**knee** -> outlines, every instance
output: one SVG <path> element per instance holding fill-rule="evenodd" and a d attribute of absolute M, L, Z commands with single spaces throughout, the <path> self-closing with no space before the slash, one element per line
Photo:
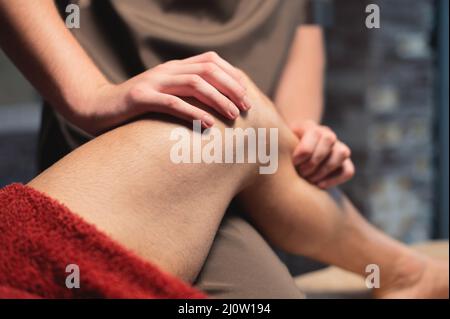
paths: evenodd
<path fill-rule="evenodd" d="M 259 166 L 260 173 L 266 171 L 268 175 L 275 169 L 274 164 L 278 164 L 278 160 L 291 159 L 291 155 L 298 140 L 284 122 L 271 102 L 262 95 L 252 96 L 253 105 L 249 111 L 241 114 L 239 118 L 232 122 L 228 122 L 216 115 L 216 125 L 208 131 L 195 132 L 194 125 L 176 120 L 167 116 L 151 115 L 148 119 L 140 120 L 126 125 L 118 129 L 120 133 L 120 140 L 127 144 L 134 144 L 141 154 L 150 153 L 152 157 L 175 157 L 174 163 L 196 163 L 247 164 L 251 171 Z M 200 141 L 200 149 L 196 149 L 198 141 Z M 206 107 L 203 104 L 198 107 Z M 195 154 L 196 150 L 201 154 Z"/>
<path fill-rule="evenodd" d="M 236 122 L 235 126 L 245 129 L 250 129 L 256 132 L 258 139 L 261 138 L 260 134 L 266 135 L 265 143 L 258 143 L 260 147 L 266 145 L 267 148 L 274 146 L 271 144 L 276 143 L 276 148 L 280 157 L 290 156 L 298 142 L 298 139 L 285 123 L 271 102 L 269 100 L 265 101 L 257 101 L 251 109 L 239 119 Z"/>
<path fill-rule="evenodd" d="M 258 168 L 254 172 L 259 171 L 259 174 L 272 174 L 276 172 L 280 161 L 287 163 L 291 160 L 291 155 L 297 142 L 297 139 L 290 129 L 286 126 L 274 107 L 270 104 L 255 100 L 253 107 L 247 112 L 242 114 L 239 118 L 232 123 L 222 121 L 218 117 L 217 126 L 210 131 L 215 132 L 220 131 L 218 135 L 222 136 L 222 157 L 225 163 L 250 164 L 249 167 Z"/>

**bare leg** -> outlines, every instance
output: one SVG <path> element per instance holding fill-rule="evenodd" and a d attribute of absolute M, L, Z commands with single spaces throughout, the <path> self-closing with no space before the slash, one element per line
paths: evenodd
<path fill-rule="evenodd" d="M 255 225 L 270 242 L 288 252 L 304 255 L 323 262 L 335 265 L 358 274 L 365 275 L 366 265 L 377 264 L 381 272 L 381 287 L 374 292 L 377 297 L 423 297 L 438 296 L 448 298 L 449 292 L 449 267 L 448 262 L 437 261 L 418 254 L 403 244 L 387 236 L 366 221 L 347 198 L 337 190 L 330 192 L 321 191 L 298 176 L 289 156 L 280 156 L 279 171 L 273 176 L 260 178 L 258 182 L 241 192 L 238 197 L 244 209 L 251 217 Z"/>
<path fill-rule="evenodd" d="M 338 266 L 342 268 L 364 276 L 367 264 L 377 264 L 380 268 L 380 288 L 374 290 L 374 295 L 381 298 L 394 297 L 444 297 L 448 298 L 448 262 L 438 261 L 424 256 L 415 252 L 401 243 L 390 238 L 364 220 L 348 199 L 336 190 L 331 194 L 319 191 L 305 182 L 302 187 L 292 187 L 292 191 L 278 194 L 278 203 L 273 206 L 268 206 L 264 200 L 255 201 L 250 204 L 248 200 L 258 193 L 257 187 L 265 187 L 269 189 L 278 189 L 274 184 L 260 184 L 256 187 L 247 190 L 242 194 L 245 211 L 249 212 L 254 223 L 266 238 L 270 239 L 273 244 L 282 248 L 289 252 L 304 255 L 320 261 Z"/>
<path fill-rule="evenodd" d="M 158 119 L 148 119 L 132 123 L 107 133 L 77 149 L 30 182 L 30 186 L 42 191 L 59 200 L 76 213 L 108 234 L 114 239 L 182 279 L 190 282 L 194 280 L 204 261 L 224 213 L 232 198 L 243 188 L 257 178 L 257 164 L 173 164 L 169 156 L 172 143 L 169 139 L 171 131 L 181 125 Z M 257 123 L 263 112 L 255 112 L 239 120 L 234 125 L 247 126 L 252 123 L 256 126 L 263 127 Z M 222 130 L 226 124 L 221 124 Z"/>
<path fill-rule="evenodd" d="M 366 264 L 377 263 L 388 279 L 385 287 L 393 287 L 402 276 L 409 278 L 419 272 L 417 267 L 404 272 L 402 264 L 409 263 L 424 265 L 421 256 L 414 255 L 403 245 L 385 236 L 364 221 L 344 197 L 337 201 L 327 193 L 312 186 L 298 177 L 291 162 L 291 152 L 297 140 L 284 125 L 274 110 L 255 94 L 255 106 L 247 116 L 238 120 L 234 125 L 241 127 L 278 127 L 280 136 L 279 169 L 275 175 L 258 175 L 256 164 L 198 164 L 176 165 L 169 160 L 170 145 L 169 134 L 178 125 L 155 119 L 135 122 L 101 136 L 72 153 L 31 182 L 30 186 L 45 192 L 64 203 L 75 212 L 124 245 L 170 272 L 188 281 L 192 281 L 202 266 L 223 214 L 230 200 L 237 194 L 259 228 L 270 241 L 290 251 L 304 254 L 358 273 L 363 273 Z M 403 280 L 399 286 L 403 286 L 407 281 Z"/>

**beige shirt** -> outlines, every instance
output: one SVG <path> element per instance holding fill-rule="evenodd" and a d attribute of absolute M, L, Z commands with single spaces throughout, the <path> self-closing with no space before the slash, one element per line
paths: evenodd
<path fill-rule="evenodd" d="M 283 67 L 297 27 L 305 18 L 305 0 L 119 0 L 108 1 L 74 1 L 83 3 L 81 17 L 81 29 L 74 29 L 74 34 L 104 73 L 114 82 L 119 82 L 168 60 L 184 58 L 211 50 L 215 51 L 231 63 L 247 72 L 256 83 L 266 94 L 271 95 L 276 87 L 279 75 Z"/>
<path fill-rule="evenodd" d="M 106 1 L 73 0 L 81 9 L 81 28 L 72 29 L 73 33 L 97 65 L 111 81 L 118 83 L 168 60 L 184 58 L 211 50 L 217 52 L 232 64 L 244 70 L 256 83 L 265 94 L 272 96 L 275 90 L 297 28 L 306 18 L 306 0 L 112 0 Z M 66 141 L 72 149 L 91 137 L 66 121 L 61 116 L 56 115 L 57 121 Z"/>

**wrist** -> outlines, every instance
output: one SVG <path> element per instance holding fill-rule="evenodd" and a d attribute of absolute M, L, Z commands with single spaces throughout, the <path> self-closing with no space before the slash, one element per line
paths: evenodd
<path fill-rule="evenodd" d="M 295 119 L 297 120 L 293 120 L 288 123 L 288 127 L 293 131 L 302 130 L 319 125 L 321 124 L 316 121 L 317 120 L 309 119 Z"/>
<path fill-rule="evenodd" d="M 76 90 L 70 90 L 64 97 L 63 103 L 64 107 L 59 110 L 65 118 L 78 127 L 91 134 L 95 135 L 107 129 L 115 116 L 117 107 L 113 102 L 118 101 L 112 96 L 117 86 L 105 80 L 103 81 L 99 81 L 84 87 L 80 87 Z"/>

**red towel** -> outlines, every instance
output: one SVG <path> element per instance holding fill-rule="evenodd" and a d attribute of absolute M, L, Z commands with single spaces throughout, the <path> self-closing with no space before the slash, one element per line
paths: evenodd
<path fill-rule="evenodd" d="M 60 203 L 29 187 L 19 184 L 13 184 L 0 190 L 0 298 L 203 298 L 205 295 L 174 277 L 163 272 L 153 265 L 141 259 L 72 213 Z M 66 267 L 69 263 L 79 266 L 80 288 L 67 288 L 66 279 L 72 272 L 66 273 Z"/>

